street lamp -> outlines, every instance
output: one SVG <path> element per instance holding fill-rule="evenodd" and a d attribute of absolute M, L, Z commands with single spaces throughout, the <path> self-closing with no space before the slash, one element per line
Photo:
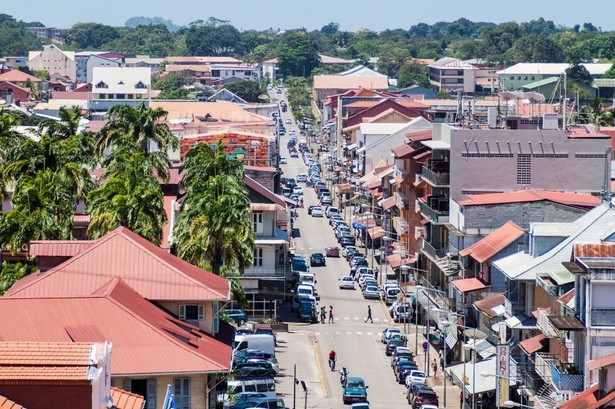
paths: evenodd
<path fill-rule="evenodd" d="M 475 345 L 469 345 L 463 344 L 462 349 L 473 350 L 472 357 L 473 370 L 472 393 L 472 409 L 476 409 L 476 395 L 475 397 L 476 389 L 476 360 L 477 350 Z M 466 360 L 464 355 L 464 377 L 463 381 L 464 391 L 465 391 L 466 366 Z M 465 402 L 465 395 L 464 397 L 464 404 Z"/>
<path fill-rule="evenodd" d="M 446 408 L 446 382 L 447 376 L 446 372 L 447 350 L 447 339 L 446 332 L 444 332 L 443 361 L 444 383 L 444 391 L 443 395 L 444 399 L 444 405 Z M 458 317 L 462 317 L 465 328 L 465 315 L 460 314 L 449 311 L 442 311 L 447 313 L 452 314 Z M 447 321 L 443 321 L 439 323 L 443 327 L 448 327 L 451 323 Z M 457 331 L 457 327 L 456 325 L 455 331 Z"/>
<path fill-rule="evenodd" d="M 429 288 L 417 285 L 415 288 L 416 293 L 417 307 L 415 313 L 415 356 L 419 355 L 418 354 L 418 290 L 421 290 L 425 295 L 425 291 L 429 291 L 436 292 L 442 294 L 448 294 L 444 291 L 438 290 L 433 288 Z M 428 297 L 427 304 L 428 307 L 427 312 L 427 326 L 426 330 L 427 340 L 428 345 L 426 357 L 427 362 L 426 369 L 427 376 L 429 376 L 429 360 L 430 350 L 429 346 L 430 328 L 430 307 L 431 301 Z"/>
<path fill-rule="evenodd" d="M 509 400 L 502 402 L 502 407 L 507 408 L 521 407 L 522 408 L 534 408 L 534 407 L 527 405 L 520 404 L 520 403 Z"/>
<path fill-rule="evenodd" d="M 305 395 L 304 409 L 307 409 L 307 397 L 308 393 L 307 388 L 305 382 L 301 380 L 301 381 L 296 378 L 296 363 L 294 366 L 293 379 L 294 377 L 293 388 L 293 409 L 296 409 L 296 385 L 301 384 L 302 387 L 304 391 Z"/>

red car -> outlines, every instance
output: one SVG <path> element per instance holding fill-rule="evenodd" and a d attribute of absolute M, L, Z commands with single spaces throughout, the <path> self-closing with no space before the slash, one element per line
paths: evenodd
<path fill-rule="evenodd" d="M 325 253 L 326 257 L 340 257 L 340 251 L 339 247 L 328 247 L 325 249 Z"/>
<path fill-rule="evenodd" d="M 277 345 L 277 339 L 274 330 L 268 325 L 259 325 L 259 326 L 254 333 L 257 334 L 263 334 L 272 335 L 274 339 L 274 343 L 276 347 Z"/>

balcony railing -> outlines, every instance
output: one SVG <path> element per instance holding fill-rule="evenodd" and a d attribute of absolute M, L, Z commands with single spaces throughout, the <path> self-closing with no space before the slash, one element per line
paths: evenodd
<path fill-rule="evenodd" d="M 558 336 L 558 333 L 549 320 L 547 314 L 542 309 L 538 308 L 538 312 L 537 325 L 538 327 L 543 333 L 547 338 L 553 338 Z"/>
<path fill-rule="evenodd" d="M 615 326 L 615 309 L 611 308 L 609 309 L 605 309 L 593 308 L 591 311 L 591 323 L 592 327 L 596 326 L 600 326 L 611 327 Z"/>
<path fill-rule="evenodd" d="M 448 223 L 449 217 L 448 200 L 441 198 L 427 197 L 429 204 L 423 201 L 419 201 L 420 206 L 420 210 L 423 215 L 431 220 L 437 224 L 441 224 Z"/>
<path fill-rule="evenodd" d="M 448 186 L 450 183 L 450 175 L 448 172 L 436 171 L 430 169 L 424 166 L 422 168 L 422 177 L 429 183 L 435 186 Z"/>
<path fill-rule="evenodd" d="M 428 255 L 437 260 L 446 256 L 446 250 L 444 249 L 435 248 L 435 247 L 425 240 L 423 240 L 422 243 L 422 249 L 424 253 Z"/>
<path fill-rule="evenodd" d="M 583 372 L 571 373 L 570 368 L 566 369 L 564 364 L 560 364 L 560 360 L 556 355 L 544 353 L 536 353 L 535 358 L 535 371 L 541 376 L 545 382 L 551 383 L 560 391 L 583 391 Z"/>
<path fill-rule="evenodd" d="M 272 277 L 285 278 L 285 267 L 265 268 L 252 267 L 245 270 L 243 276 L 246 277 L 254 277 L 261 278 Z"/>

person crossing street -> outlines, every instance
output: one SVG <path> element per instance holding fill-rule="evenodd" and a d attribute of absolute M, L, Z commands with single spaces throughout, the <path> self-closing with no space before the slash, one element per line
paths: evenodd
<path fill-rule="evenodd" d="M 366 320 L 365 318 L 365 323 L 369 320 L 372 324 L 373 322 L 371 307 L 372 306 L 368 305 L 368 314 Z"/>

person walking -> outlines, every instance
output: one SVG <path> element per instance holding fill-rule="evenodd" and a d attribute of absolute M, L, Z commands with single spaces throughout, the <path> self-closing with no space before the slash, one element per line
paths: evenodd
<path fill-rule="evenodd" d="M 432 363 L 433 375 L 434 379 L 437 378 L 437 373 L 438 365 L 436 359 L 434 358 Z"/>
<path fill-rule="evenodd" d="M 328 323 L 334 323 L 333 307 L 331 306 L 330 305 L 329 314 Z"/>
<path fill-rule="evenodd" d="M 368 314 L 366 319 L 365 320 L 365 324 L 368 320 L 372 323 L 373 323 L 371 307 L 372 306 L 368 305 Z"/>

